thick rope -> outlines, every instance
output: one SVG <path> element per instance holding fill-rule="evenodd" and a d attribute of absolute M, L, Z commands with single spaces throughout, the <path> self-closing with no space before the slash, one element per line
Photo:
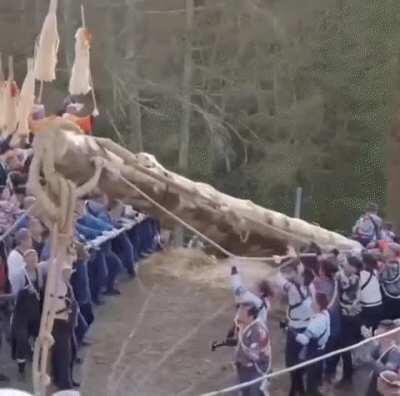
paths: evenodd
<path fill-rule="evenodd" d="M 35 396 L 46 395 L 46 390 L 51 381 L 47 371 L 48 357 L 50 349 L 54 342 L 49 326 L 49 322 L 54 323 L 54 311 L 52 315 L 52 310 L 54 290 L 48 286 L 56 282 L 57 275 L 57 267 L 55 262 L 56 258 L 58 237 L 58 228 L 56 223 L 54 223 L 52 231 L 51 254 L 49 261 L 47 286 L 45 292 L 43 307 L 40 326 L 39 337 L 36 339 L 32 366 L 33 384 Z"/>
<path fill-rule="evenodd" d="M 274 378 L 309 366 L 324 360 L 361 347 L 370 343 L 398 333 L 400 331 L 400 327 L 375 336 L 369 338 L 345 348 L 339 349 L 316 358 L 308 360 L 294 366 L 289 367 L 260 377 L 254 380 L 236 385 L 231 387 L 225 388 L 221 390 L 203 394 L 200 396 L 218 396 L 237 391 L 262 382 L 268 379 Z"/>
<path fill-rule="evenodd" d="M 103 161 L 95 161 L 95 171 L 92 178 L 79 187 L 56 171 L 55 166 L 54 147 L 57 142 L 57 133 L 55 132 L 50 139 L 35 139 L 34 147 L 35 155 L 31 165 L 29 176 L 29 183 L 37 198 L 37 203 L 41 207 L 43 218 L 48 221 L 52 231 L 51 250 L 51 257 L 49 261 L 49 267 L 40 327 L 40 332 L 35 344 L 33 367 L 33 379 L 35 396 L 45 396 L 51 380 L 47 372 L 50 349 L 53 343 L 52 330 L 56 319 L 65 320 L 65 313 L 58 315 L 56 311 L 57 300 L 66 298 L 68 286 L 68 280 L 63 278 L 63 270 L 72 268 L 72 261 L 75 255 L 73 251 L 74 213 L 77 199 L 90 191 L 97 186 L 103 165 Z M 46 189 L 40 184 L 40 176 L 42 172 L 46 181 Z M 64 290 L 58 290 L 59 285 L 65 284 Z"/>

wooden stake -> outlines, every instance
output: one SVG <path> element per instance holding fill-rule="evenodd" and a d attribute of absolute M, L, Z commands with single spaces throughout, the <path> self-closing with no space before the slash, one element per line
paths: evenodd
<path fill-rule="evenodd" d="M 81 6 L 81 11 L 82 27 L 85 28 L 86 28 L 86 24 L 85 11 L 83 3 Z"/>
<path fill-rule="evenodd" d="M 3 61 L 2 63 L 3 57 L 3 55 L 0 51 L 0 82 L 4 82 L 5 80 L 4 72 L 3 67 Z"/>
<path fill-rule="evenodd" d="M 9 56 L 8 63 L 8 81 L 10 81 L 10 82 L 14 80 L 14 61 L 13 56 Z"/>
<path fill-rule="evenodd" d="M 93 110 L 92 115 L 96 117 L 99 115 L 97 100 L 94 88 L 93 77 L 91 73 L 90 78 L 91 93 L 93 104 Z M 85 9 L 83 3 L 81 6 L 81 11 L 82 27 L 86 29 L 86 24 Z"/>
<path fill-rule="evenodd" d="M 42 97 L 43 95 L 44 83 L 42 79 L 40 82 L 39 94 L 37 100 L 39 105 L 40 104 L 42 103 Z"/>

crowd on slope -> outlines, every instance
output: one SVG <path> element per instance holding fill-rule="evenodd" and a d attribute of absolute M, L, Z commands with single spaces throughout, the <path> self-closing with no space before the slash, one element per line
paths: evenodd
<path fill-rule="evenodd" d="M 369 204 L 365 212 L 356 223 L 353 229 L 353 238 L 360 242 L 360 249 L 340 253 L 337 249 L 325 253 L 314 242 L 301 252 L 295 252 L 290 247 L 291 255 L 280 262 L 279 274 L 268 281 L 262 280 L 254 290 L 245 288 L 237 267 L 233 265 L 231 271 L 231 281 L 237 307 L 234 323 L 224 342 L 213 344 L 213 350 L 220 346 L 235 346 L 235 363 L 240 383 L 255 380 L 272 370 L 271 344 L 269 316 L 274 295 L 283 296 L 287 303 L 287 317 L 280 325 L 286 333 L 285 363 L 290 367 L 358 343 L 364 339 L 395 329 L 400 326 L 400 243 L 391 226 L 384 223 L 378 214 L 378 207 L 374 204 Z M 357 350 L 344 352 L 290 373 L 290 383 L 289 396 L 319 396 L 335 389 L 339 393 L 347 388 L 351 391 L 355 369 L 354 358 L 358 356 Z M 381 339 L 368 349 L 369 359 L 365 359 L 372 365 L 367 396 L 388 394 L 387 387 L 395 394 L 393 388 L 400 393 L 400 332 Z M 256 396 L 269 394 L 267 380 L 242 388 L 242 396 Z M 386 389 L 383 394 L 380 389 Z"/>
<path fill-rule="evenodd" d="M 65 283 L 67 290 L 67 297 L 63 298 L 55 296 L 57 311 L 53 332 L 54 344 L 52 348 L 52 373 L 55 386 L 61 390 L 71 389 L 80 385 L 73 378 L 74 364 L 79 363 L 79 349 L 87 344 L 85 337 L 89 328 L 95 319 L 94 305 L 103 305 L 107 296 L 117 296 L 121 293 L 118 288 L 118 278 L 124 270 L 131 279 L 135 277 L 135 266 L 140 259 L 160 248 L 160 227 L 157 221 L 138 212 L 117 200 L 109 200 L 105 196 L 98 192 L 97 195 L 78 201 L 75 212 L 75 246 L 76 256 L 70 281 Z M 29 167 L 32 157 L 32 149 L 28 147 L 12 149 L 7 138 L 0 145 L 0 340 L 7 340 L 11 346 L 11 357 L 16 363 L 16 374 L 24 379 L 26 367 L 32 359 L 34 342 L 39 332 L 42 306 L 51 251 L 50 232 L 37 216 L 34 197 L 28 195 L 26 189 Z M 0 374 L 1 384 L 10 380 L 6 375 Z"/>

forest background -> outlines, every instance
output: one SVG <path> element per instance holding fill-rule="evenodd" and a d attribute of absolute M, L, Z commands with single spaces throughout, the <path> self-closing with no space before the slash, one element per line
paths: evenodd
<path fill-rule="evenodd" d="M 92 67 L 101 113 L 96 126 L 96 134 L 110 137 L 134 151 L 145 151 L 154 154 L 162 164 L 193 179 L 209 183 L 231 195 L 251 200 L 263 206 L 293 215 L 296 188 L 302 186 L 304 195 L 302 217 L 332 229 L 348 232 L 355 218 L 369 200 L 379 202 L 387 218 L 400 226 L 400 120 L 399 116 L 400 70 L 400 2 L 396 0 L 84 0 L 87 24 L 93 34 Z M 47 11 L 48 0 L 0 0 L 0 50 L 5 64 L 6 56 L 14 54 L 18 81 L 23 81 L 27 57 L 33 54 L 33 45 Z M 74 34 L 80 23 L 80 0 L 59 0 L 59 26 L 61 42 L 57 82 L 45 86 L 44 99 L 49 112 L 59 110 L 66 95 L 74 53 Z M 90 97 L 85 111 L 91 111 Z"/>

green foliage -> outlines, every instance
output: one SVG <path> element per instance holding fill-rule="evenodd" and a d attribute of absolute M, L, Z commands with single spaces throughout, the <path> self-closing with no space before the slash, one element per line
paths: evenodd
<path fill-rule="evenodd" d="M 166 0 L 140 3 L 127 0 L 99 1 L 88 10 L 94 35 L 93 62 L 95 79 L 100 101 L 103 109 L 98 131 L 119 141 L 131 143 L 134 132 L 131 108 L 140 104 L 140 118 L 145 150 L 156 155 L 165 166 L 178 170 L 179 136 L 183 102 L 182 81 L 185 40 L 191 40 L 193 65 L 189 169 L 186 176 L 210 183 L 232 195 L 253 200 L 261 205 L 292 214 L 296 187 L 300 185 L 304 190 L 304 215 L 307 219 L 335 229 L 347 229 L 368 200 L 374 200 L 384 205 L 388 132 L 397 109 L 399 88 L 400 4 L 399 0 L 215 0 L 205 1 L 202 9 L 195 12 L 193 31 L 185 32 L 185 14 L 177 12 L 157 12 L 174 7 Z M 79 6 L 67 1 L 63 7 L 72 7 L 68 14 L 74 21 L 60 18 L 60 30 L 64 36 L 72 34 L 79 20 Z M 57 91 L 64 92 L 68 78 L 64 59 L 73 49 L 70 42 L 62 51 L 60 62 L 61 86 L 52 85 Z M 11 31 L 9 37 L 15 37 L 24 49 L 26 39 Z M 21 14 L 21 25 L 34 25 L 27 20 L 32 13 Z"/>

